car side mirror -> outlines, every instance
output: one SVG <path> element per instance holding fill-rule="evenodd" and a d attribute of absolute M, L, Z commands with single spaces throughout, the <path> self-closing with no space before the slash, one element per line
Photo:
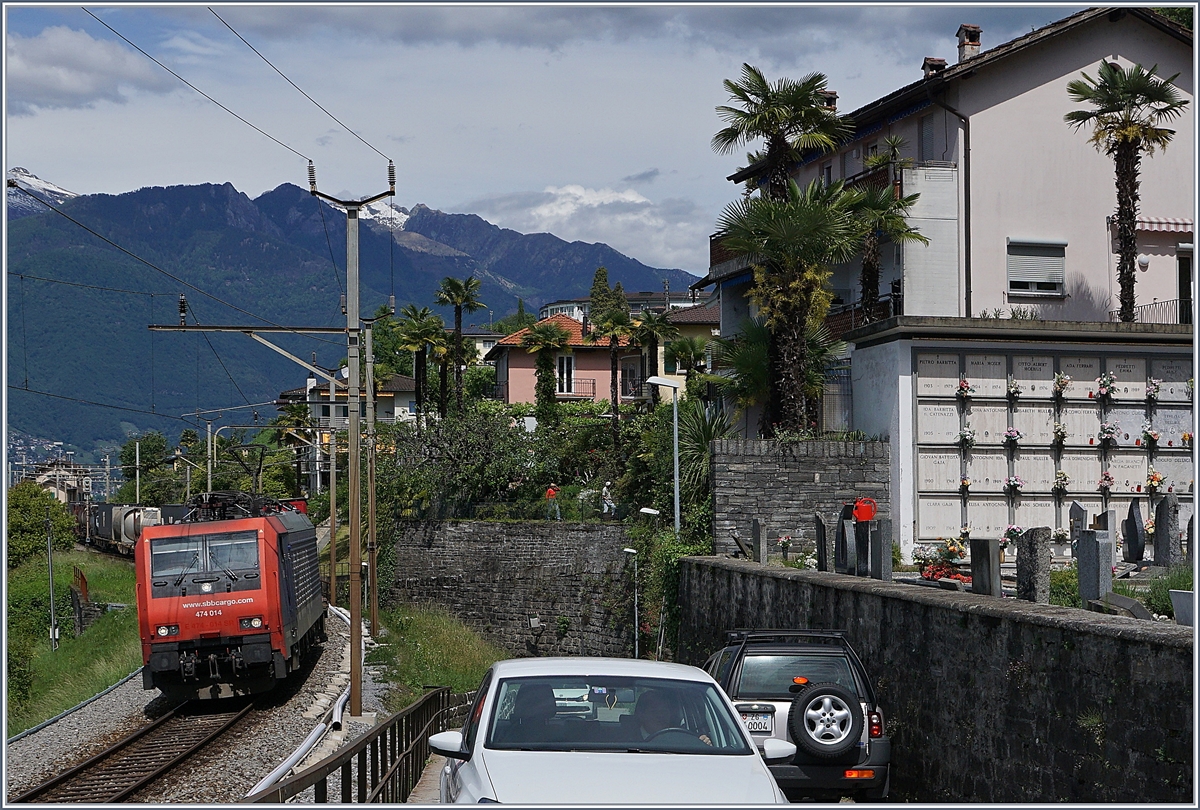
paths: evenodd
<path fill-rule="evenodd" d="M 791 759 L 797 754 L 797 746 L 791 742 L 772 737 L 768 737 L 763 742 L 763 758 L 768 764 L 772 764 L 786 761 Z"/>
<path fill-rule="evenodd" d="M 466 761 L 470 759 L 470 752 L 463 750 L 463 736 L 461 731 L 446 731 L 431 735 L 428 739 L 429 745 L 433 752 L 448 758 Z"/>

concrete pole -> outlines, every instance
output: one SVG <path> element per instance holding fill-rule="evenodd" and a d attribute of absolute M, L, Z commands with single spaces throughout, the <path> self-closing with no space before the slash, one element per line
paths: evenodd
<path fill-rule="evenodd" d="M 673 412 L 673 445 L 674 467 L 674 529 L 677 540 L 680 533 L 680 495 L 679 472 L 679 436 L 678 413 L 678 388 L 672 392 Z"/>
<path fill-rule="evenodd" d="M 47 532 L 47 546 L 49 581 L 50 623 L 50 643 L 52 651 L 58 649 L 58 631 L 54 598 L 54 586 L 52 544 L 53 538 L 50 506 L 47 506 L 46 528 Z"/>
<path fill-rule="evenodd" d="M 377 556 L 376 535 L 376 448 L 374 382 L 373 321 L 367 323 L 365 332 L 366 348 L 366 370 L 367 466 L 368 481 L 367 486 L 368 518 L 367 525 L 369 626 L 372 636 L 379 637 L 378 614 L 378 578 L 376 568 Z"/>
<path fill-rule="evenodd" d="M 329 474 L 330 534 L 329 549 L 330 571 L 330 605 L 337 605 L 337 563 L 336 550 L 337 516 L 336 464 L 337 458 L 336 429 L 334 424 L 336 417 L 336 383 L 331 379 L 330 384 L 330 463 Z"/>
<path fill-rule="evenodd" d="M 140 505 L 141 504 L 140 493 L 140 441 L 135 441 L 135 502 Z"/>
<path fill-rule="evenodd" d="M 212 434 L 211 420 L 206 420 L 206 456 L 207 478 L 207 492 L 212 492 L 213 460 L 213 454 L 214 442 Z"/>
<path fill-rule="evenodd" d="M 362 548 L 361 544 L 360 423 L 360 367 L 359 266 L 358 259 L 359 249 L 358 206 L 350 204 L 347 208 L 347 328 L 349 431 L 348 473 L 349 477 L 349 553 L 351 677 L 349 701 L 351 716 L 362 716 L 362 609 L 361 576 Z"/>

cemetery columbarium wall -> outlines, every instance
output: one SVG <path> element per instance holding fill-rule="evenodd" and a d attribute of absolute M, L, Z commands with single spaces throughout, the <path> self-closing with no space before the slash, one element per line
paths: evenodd
<path fill-rule="evenodd" d="M 723 558 L 688 558 L 682 561 L 679 597 L 682 614 L 678 661 L 699 665 L 721 642 L 726 628 L 844 628 L 875 682 L 892 742 L 892 796 L 898 800 L 1014 802 L 1193 802 L 1193 628 L 1105 615 L 1054 606 L 888 583 L 837 574 L 773 567 Z"/>
<path fill-rule="evenodd" d="M 516 656 L 577 655 L 627 656 L 632 653 L 631 601 L 632 568 L 622 550 L 630 542 L 621 525 L 554 522 L 519 523 L 470 521 L 422 522 L 398 521 L 395 548 L 395 578 L 383 598 L 393 602 L 413 602 L 440 605 L 489 640 Z M 537 617 L 540 627 L 530 627 L 530 619 Z"/>

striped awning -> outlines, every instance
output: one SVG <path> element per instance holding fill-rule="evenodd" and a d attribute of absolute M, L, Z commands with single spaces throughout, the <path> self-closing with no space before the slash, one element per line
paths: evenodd
<path fill-rule="evenodd" d="M 1137 221 L 1137 229 L 1143 231 L 1189 233 L 1193 232 L 1193 221 L 1189 218 L 1157 218 L 1139 217 Z"/>

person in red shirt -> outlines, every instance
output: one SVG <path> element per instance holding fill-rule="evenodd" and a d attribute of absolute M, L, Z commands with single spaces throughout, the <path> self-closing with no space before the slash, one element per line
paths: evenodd
<path fill-rule="evenodd" d="M 547 518 L 562 521 L 560 509 L 557 497 L 559 492 L 557 484 L 551 482 L 545 496 L 547 500 Z"/>

